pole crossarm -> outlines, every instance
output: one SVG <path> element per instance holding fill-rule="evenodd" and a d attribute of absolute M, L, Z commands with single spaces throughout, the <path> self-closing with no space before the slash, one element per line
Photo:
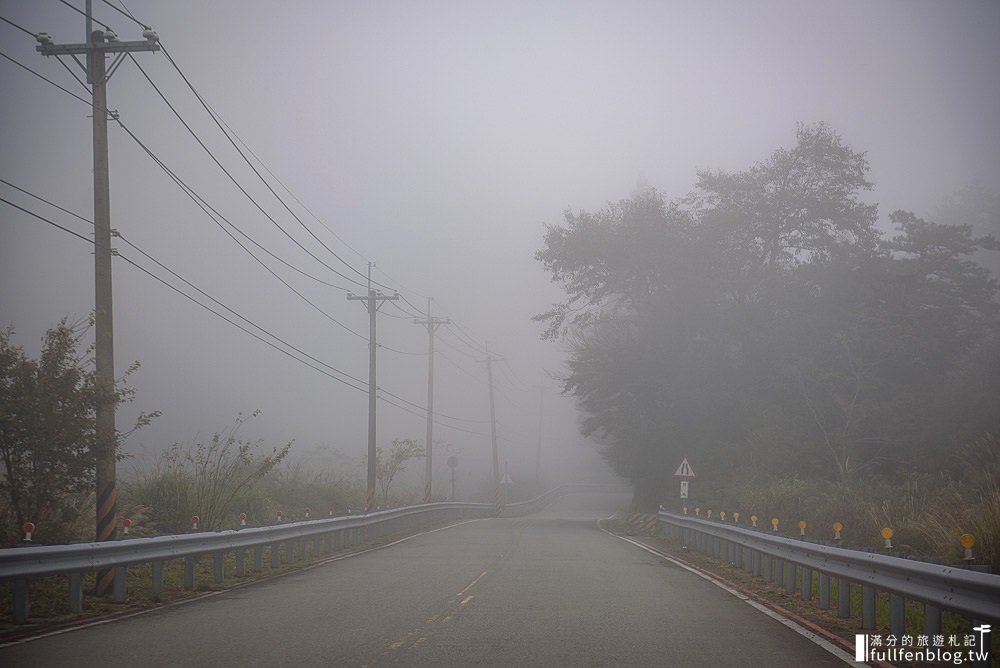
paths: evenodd
<path fill-rule="evenodd" d="M 77 55 L 87 54 L 93 51 L 98 51 L 107 53 L 146 52 L 154 52 L 162 49 L 157 41 L 147 40 L 123 42 L 119 41 L 103 42 L 95 42 L 89 46 L 85 43 L 73 44 L 55 44 L 43 43 L 36 46 L 36 50 L 44 56 Z"/>

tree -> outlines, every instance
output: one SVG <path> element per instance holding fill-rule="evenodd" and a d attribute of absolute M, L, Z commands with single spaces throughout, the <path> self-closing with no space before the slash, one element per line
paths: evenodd
<path fill-rule="evenodd" d="M 567 336 L 572 348 L 564 390 L 575 397 L 584 413 L 583 432 L 601 438 L 608 462 L 635 484 L 634 506 L 654 508 L 682 454 L 695 454 L 728 467 L 742 466 L 750 458 L 772 454 L 737 450 L 775 419 L 803 422 L 803 414 L 788 405 L 787 373 L 780 342 L 795 319 L 784 297 L 801 293 L 802 267 L 844 266 L 871 258 L 877 249 L 876 206 L 863 203 L 859 193 L 870 188 L 865 155 L 850 148 L 825 124 L 798 127 L 795 147 L 778 151 L 744 172 L 701 172 L 695 193 L 683 201 L 669 203 L 649 189 L 595 214 L 566 215 L 566 227 L 547 227 L 544 248 L 535 255 L 566 291 L 567 299 L 535 318 L 548 324 L 545 337 Z"/>
<path fill-rule="evenodd" d="M 711 441 L 725 422 L 701 418 L 727 402 L 725 385 L 707 373 L 708 369 L 721 370 L 728 358 L 719 352 L 721 329 L 714 324 L 717 286 L 713 248 L 704 242 L 692 216 L 676 202 L 666 202 L 660 194 L 647 189 L 595 213 L 566 214 L 566 227 L 547 227 L 544 249 L 536 255 L 555 280 L 563 283 L 569 297 L 535 319 L 548 324 L 545 337 L 564 336 L 571 344 L 569 372 L 564 378 L 564 392 L 575 396 L 584 415 L 582 434 L 599 439 L 603 446 L 603 455 L 615 471 L 634 482 L 636 506 L 655 507 L 661 500 L 662 489 L 686 448 L 699 447 Z"/>
<path fill-rule="evenodd" d="M 22 348 L 11 343 L 12 328 L 0 333 L 0 458 L 3 468 L 0 486 L 4 503 L 4 528 L 8 540 L 16 540 L 23 522 L 30 521 L 37 525 L 41 540 L 54 541 L 78 538 L 73 527 L 86 507 L 70 502 L 73 495 L 88 495 L 93 491 L 96 461 L 93 451 L 96 389 L 93 370 L 88 369 L 89 358 L 78 353 L 79 342 L 89 327 L 83 322 L 70 323 L 65 318 L 45 335 L 38 360 L 28 358 Z M 118 383 L 116 401 L 120 404 L 133 400 L 134 391 L 125 386 L 125 378 L 139 367 L 135 363 Z M 140 414 L 135 429 L 147 424 L 157 413 Z"/>
<path fill-rule="evenodd" d="M 394 439 L 388 457 L 381 448 L 376 448 L 376 479 L 381 493 L 383 506 L 389 504 L 389 489 L 395 477 L 405 470 L 405 465 L 409 460 L 422 457 L 424 452 L 423 448 L 415 440 L 407 439 Z"/>

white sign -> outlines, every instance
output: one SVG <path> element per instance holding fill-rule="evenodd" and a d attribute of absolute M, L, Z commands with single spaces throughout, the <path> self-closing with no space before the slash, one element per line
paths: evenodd
<path fill-rule="evenodd" d="M 677 469 L 674 474 L 675 477 L 687 477 L 691 478 L 695 477 L 695 473 L 689 463 L 686 457 L 685 457 Z"/>
<path fill-rule="evenodd" d="M 501 479 L 501 484 L 512 484 L 512 480 L 509 474 L 505 473 L 505 474 L 502 480 Z"/>
<path fill-rule="evenodd" d="M 689 484 L 687 480 L 682 480 L 680 483 L 680 499 L 688 499 L 688 486 Z"/>

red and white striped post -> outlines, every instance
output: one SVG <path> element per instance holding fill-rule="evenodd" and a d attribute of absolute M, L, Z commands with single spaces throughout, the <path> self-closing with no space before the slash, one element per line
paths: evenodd
<path fill-rule="evenodd" d="M 246 526 L 246 523 L 247 515 L 245 512 L 241 512 L 239 516 L 240 522 L 240 526 Z"/>
<path fill-rule="evenodd" d="M 191 518 L 192 528 L 193 531 L 197 531 L 200 520 L 199 516 L 195 515 L 194 514 Z"/>
<path fill-rule="evenodd" d="M 132 524 L 131 519 L 127 518 L 122 520 L 123 531 L 123 535 L 129 535 L 129 530 Z"/>

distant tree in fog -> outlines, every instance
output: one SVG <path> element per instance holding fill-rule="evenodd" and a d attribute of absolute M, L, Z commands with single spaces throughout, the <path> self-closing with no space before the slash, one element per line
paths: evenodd
<path fill-rule="evenodd" d="M 995 280 L 969 257 L 996 241 L 972 235 L 971 228 L 937 225 L 900 211 L 891 216 L 899 234 L 882 240 L 876 229 L 877 209 L 860 198 L 869 189 L 867 156 L 845 144 L 828 125 L 799 126 L 796 144 L 741 172 L 699 172 L 695 193 L 673 203 L 647 188 L 596 213 L 566 213 L 564 226 L 548 226 L 538 258 L 565 290 L 567 298 L 535 318 L 546 325 L 545 337 L 564 339 L 571 347 L 563 391 L 576 398 L 583 414 L 582 433 L 600 439 L 608 463 L 636 485 L 635 505 L 652 509 L 673 486 L 672 473 L 683 456 L 691 456 L 721 484 L 730 477 L 790 472 L 842 481 L 877 464 L 889 468 L 933 460 L 943 443 L 932 444 L 926 435 L 945 432 L 940 405 L 962 398 L 981 406 L 967 386 L 970 355 L 989 361 L 998 323 Z M 979 438 L 998 418 L 979 419 L 962 437 Z M 955 395 L 942 403 L 939 388 L 950 387 Z"/>

